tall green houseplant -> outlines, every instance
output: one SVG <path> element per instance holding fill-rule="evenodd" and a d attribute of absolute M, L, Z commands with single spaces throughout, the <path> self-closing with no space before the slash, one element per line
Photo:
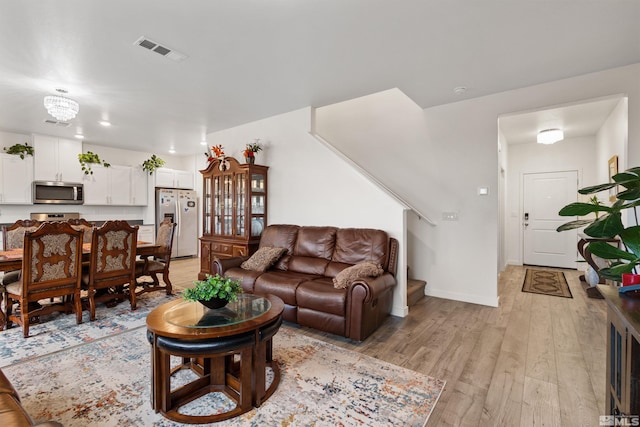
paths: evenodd
<path fill-rule="evenodd" d="M 612 176 L 613 182 L 582 188 L 578 192 L 584 195 L 594 194 L 621 186 L 621 191 L 616 194 L 617 200 L 610 206 L 594 203 L 575 202 L 560 209 L 559 216 L 583 216 L 595 214 L 595 218 L 570 221 L 558 227 L 557 231 L 562 231 L 584 227 L 584 233 L 593 238 L 609 239 L 616 238 L 621 241 L 622 247 L 618 248 L 605 242 L 591 242 L 588 247 L 590 252 L 599 257 L 610 261 L 610 266 L 599 270 L 598 274 L 602 277 L 620 282 L 622 273 L 636 272 L 636 266 L 640 265 L 640 226 L 636 225 L 625 227 L 622 220 L 622 212 L 628 209 L 633 209 L 635 223 L 638 224 L 638 215 L 637 208 L 640 204 L 640 167 L 635 167 Z"/>

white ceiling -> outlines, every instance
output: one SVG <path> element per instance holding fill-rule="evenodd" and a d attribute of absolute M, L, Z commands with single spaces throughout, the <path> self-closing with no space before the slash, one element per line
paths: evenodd
<path fill-rule="evenodd" d="M 571 105 L 552 107 L 543 110 L 505 115 L 499 118 L 499 127 L 508 144 L 537 143 L 537 133 L 542 130 L 555 128 L 564 130 L 564 139 L 591 136 L 595 136 L 623 96 L 613 96 L 607 98 L 583 102 Z"/>
<path fill-rule="evenodd" d="M 167 0 L 0 0 L 0 129 L 25 133 L 40 133 L 69 137 L 81 131 L 88 143 L 163 153 L 174 145 L 179 155 L 201 152 L 200 142 L 207 133 L 308 106 L 321 106 L 397 87 L 423 108 L 615 67 L 640 62 L 640 2 L 633 0 L 581 1 L 475 0 L 191 0 L 182 2 Z M 48 117 L 41 101 L 57 87 L 64 87 L 80 104 L 80 113 L 68 129 L 43 124 Z M 133 44 L 142 35 L 189 56 L 183 62 L 174 62 Z M 464 95 L 454 95 L 453 87 L 469 87 Z M 108 118 L 114 125 L 103 129 L 97 121 Z"/>

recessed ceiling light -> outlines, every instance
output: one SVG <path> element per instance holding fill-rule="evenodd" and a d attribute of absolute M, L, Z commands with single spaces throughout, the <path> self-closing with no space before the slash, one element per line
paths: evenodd
<path fill-rule="evenodd" d="M 175 153 L 175 149 L 174 148 L 171 148 L 167 151 L 171 154 L 174 154 Z"/>
<path fill-rule="evenodd" d="M 202 141 L 201 140 L 200 145 L 206 146 L 207 145 L 207 141 Z"/>
<path fill-rule="evenodd" d="M 467 90 L 467 87 L 463 86 L 458 86 L 453 89 L 453 91 L 456 95 L 460 95 L 464 94 Z"/>
<path fill-rule="evenodd" d="M 111 123 L 109 121 L 103 120 L 104 121 L 100 121 L 99 124 L 106 127 L 111 126 Z"/>
<path fill-rule="evenodd" d="M 84 137 L 84 135 L 82 134 L 75 134 L 75 138 L 79 139 L 83 139 Z"/>

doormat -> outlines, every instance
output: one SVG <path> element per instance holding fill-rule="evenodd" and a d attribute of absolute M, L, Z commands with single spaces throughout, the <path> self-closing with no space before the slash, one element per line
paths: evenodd
<path fill-rule="evenodd" d="M 565 277 L 562 272 L 546 270 L 532 269 L 527 269 L 524 282 L 522 288 L 522 292 L 527 292 L 548 295 L 569 298 L 573 298 Z"/>

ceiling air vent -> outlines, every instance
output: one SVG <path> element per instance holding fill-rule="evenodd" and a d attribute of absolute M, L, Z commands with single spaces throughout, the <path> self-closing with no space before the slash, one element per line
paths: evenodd
<path fill-rule="evenodd" d="M 48 124 L 49 124 L 61 127 L 68 127 L 72 124 L 69 122 L 67 122 L 50 119 L 46 119 L 44 122 Z"/>
<path fill-rule="evenodd" d="M 134 44 L 157 53 L 163 56 L 176 62 L 179 62 L 187 58 L 187 55 L 169 48 L 147 38 L 143 36 L 134 42 Z"/>

